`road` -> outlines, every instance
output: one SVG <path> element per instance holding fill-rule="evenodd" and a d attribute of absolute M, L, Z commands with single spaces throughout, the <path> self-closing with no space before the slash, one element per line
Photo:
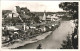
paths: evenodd
<path fill-rule="evenodd" d="M 24 46 L 17 48 L 20 49 L 36 49 L 39 44 L 42 44 L 42 48 L 45 49 L 56 49 L 60 48 L 63 40 L 66 40 L 66 37 L 67 35 L 72 33 L 72 27 L 70 26 L 72 26 L 70 22 L 71 21 L 62 21 L 59 27 L 54 31 L 53 31 L 51 35 L 50 35 L 44 39 L 34 43 L 28 44 Z"/>

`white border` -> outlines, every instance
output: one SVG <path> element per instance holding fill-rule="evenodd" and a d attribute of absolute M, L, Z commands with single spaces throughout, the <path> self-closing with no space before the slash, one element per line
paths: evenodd
<path fill-rule="evenodd" d="M 55 51 L 79 51 L 80 50 L 80 46 L 79 46 L 79 49 L 40 49 L 40 50 L 37 50 L 37 49 L 3 49 L 0 47 L 0 51 L 40 51 L 41 50 L 41 51 L 52 51 L 55 50 Z M 0 37 L 1 37 L 2 31 L 1 28 L 2 28 L 2 11 L 1 11 L 1 7 L 0 7 Z M 61 1 L 61 2 L 79 2 L 79 6 L 80 6 L 80 2 L 79 1 Z M 79 38 L 78 37 L 79 41 L 78 42 L 80 42 L 80 36 L 78 32 Z M 0 46 L 1 46 L 1 38 L 0 38 Z M 26 1 L 20 1 L 20 2 L 26 2 Z M 80 7 L 79 7 L 79 13 L 80 13 Z M 17 2 L 18 0 L 17 1 L 14 1 L 14 2 Z M 79 25 L 79 28 L 78 29 L 80 28 L 80 25 Z M 4 2 L 5 0 L 3 0 Z M 44 3 L 45 1 L 43 1 Z M 80 17 L 80 14 L 79 17 Z M 80 21 L 80 19 L 79 20 Z M 80 24 L 80 22 L 79 23 Z M 78 45 L 80 45 L 78 44 Z M 9 0 L 8 1 L 9 1 Z M 6 1 L 7 2 L 7 1 Z M 13 2 L 13 1 L 12 1 Z M 32 2 L 32 1 L 31 2 Z M 41 2 L 41 1 L 40 1 Z M 1 6 L 1 5 L 0 5 Z"/>

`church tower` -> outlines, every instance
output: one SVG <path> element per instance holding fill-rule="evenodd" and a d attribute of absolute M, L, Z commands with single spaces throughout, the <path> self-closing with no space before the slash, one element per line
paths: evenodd
<path fill-rule="evenodd" d="M 44 20 L 45 22 L 46 18 L 46 11 L 44 11 L 44 14 L 42 20 Z"/>

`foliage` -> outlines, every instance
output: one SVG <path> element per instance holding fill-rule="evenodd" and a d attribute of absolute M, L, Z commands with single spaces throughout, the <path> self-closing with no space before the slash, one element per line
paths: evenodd
<path fill-rule="evenodd" d="M 60 5 L 58 6 L 64 10 L 69 11 L 70 14 L 72 14 L 73 19 L 78 19 L 78 2 L 63 2 L 59 4 Z"/>
<path fill-rule="evenodd" d="M 63 41 L 62 45 L 61 43 L 62 47 L 59 49 L 72 49 L 72 45 L 71 41 L 70 37 L 71 38 L 69 34 L 68 33 L 67 39 Z"/>
<path fill-rule="evenodd" d="M 21 8 L 18 6 L 16 6 L 16 10 L 17 12 L 24 21 L 28 19 L 33 20 L 38 23 L 40 19 L 38 18 L 40 17 L 36 17 L 36 14 L 30 12 L 30 11 L 27 7 L 23 7 Z"/>
<path fill-rule="evenodd" d="M 13 13 L 12 12 L 11 10 L 2 10 L 2 17 L 5 18 L 7 17 L 9 13 Z"/>
<path fill-rule="evenodd" d="M 26 8 L 28 7 L 22 7 L 21 10 L 24 10 L 26 15 L 28 14 L 29 15 L 30 14 L 30 10 L 28 9 Z"/>
<path fill-rule="evenodd" d="M 72 44 L 74 48 L 74 49 L 78 49 L 78 27 L 76 25 L 76 29 L 75 27 L 73 34 L 72 32 Z"/>

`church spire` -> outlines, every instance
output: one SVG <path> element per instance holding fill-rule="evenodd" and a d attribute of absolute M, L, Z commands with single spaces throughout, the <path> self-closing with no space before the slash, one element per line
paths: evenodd
<path fill-rule="evenodd" d="M 44 10 L 44 11 L 43 19 L 41 20 L 46 20 L 46 10 Z"/>

